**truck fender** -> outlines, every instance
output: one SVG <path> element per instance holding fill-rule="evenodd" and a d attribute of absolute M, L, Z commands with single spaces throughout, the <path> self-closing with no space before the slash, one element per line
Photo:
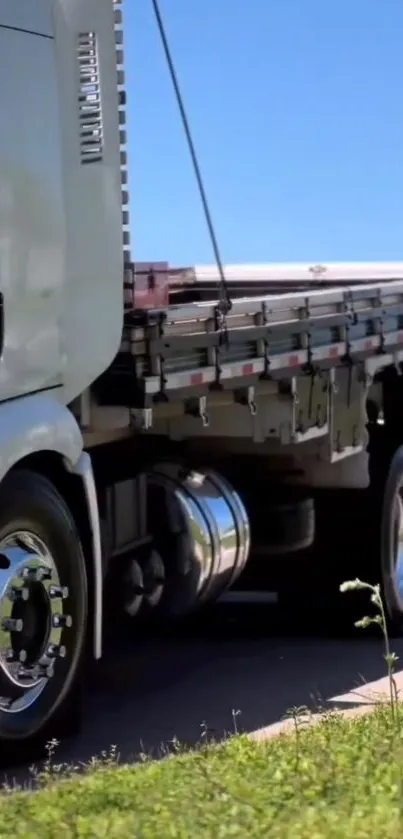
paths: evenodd
<path fill-rule="evenodd" d="M 95 659 L 100 659 L 102 655 L 103 602 L 103 570 L 101 536 L 101 531 L 97 495 L 95 482 L 90 455 L 86 452 L 82 452 L 77 463 L 73 466 L 66 462 L 66 466 L 72 473 L 81 478 L 85 497 L 91 534 L 94 590 L 93 594 L 94 600 L 93 653 Z"/>
<path fill-rule="evenodd" d="M 0 482 L 7 473 L 20 462 L 31 455 L 50 452 L 60 455 L 66 471 L 81 479 L 83 487 L 83 494 L 86 501 L 88 521 L 91 534 L 91 540 L 94 588 L 94 628 L 93 647 L 94 657 L 98 659 L 102 654 L 102 589 L 103 585 L 102 568 L 101 534 L 96 490 L 90 455 L 83 451 L 83 440 L 81 431 L 73 415 L 67 407 L 52 397 L 52 392 L 48 391 L 6 401 L 0 403 Z"/>

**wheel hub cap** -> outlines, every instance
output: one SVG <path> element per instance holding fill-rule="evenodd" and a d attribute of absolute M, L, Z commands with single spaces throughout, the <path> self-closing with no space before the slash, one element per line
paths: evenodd
<path fill-rule="evenodd" d="M 20 712 L 34 703 L 54 674 L 57 659 L 66 657 L 66 648 L 61 644 L 63 629 L 71 627 L 71 617 L 64 612 L 65 602 L 68 598 L 68 589 L 62 586 L 53 558 L 39 538 L 27 533 L 16 533 L 0 542 L 0 711 Z"/>

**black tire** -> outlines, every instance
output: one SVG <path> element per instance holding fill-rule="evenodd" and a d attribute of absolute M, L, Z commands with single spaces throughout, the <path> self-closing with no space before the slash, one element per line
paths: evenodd
<path fill-rule="evenodd" d="M 19 470 L 10 473 L 0 486 L 0 545 L 10 533 L 25 531 L 33 533 L 45 544 L 53 558 L 62 585 L 68 587 L 68 597 L 65 603 L 65 610 L 72 616 L 72 626 L 62 630 L 62 642 L 66 650 L 66 657 L 57 661 L 53 678 L 49 679 L 42 693 L 31 706 L 15 714 L 0 709 L 0 754 L 3 765 L 41 757 L 49 741 L 55 738 L 59 740 L 77 731 L 79 727 L 81 703 L 81 680 L 80 666 L 82 661 L 86 636 L 88 601 L 86 566 L 79 536 L 72 515 L 63 499 L 48 479 L 34 472 Z"/>
<path fill-rule="evenodd" d="M 381 485 L 378 500 L 382 510 L 380 530 L 381 560 L 380 579 L 383 598 L 388 618 L 390 634 L 401 635 L 403 631 L 403 577 L 399 587 L 397 576 L 399 553 L 398 529 L 403 527 L 402 503 L 403 499 L 403 446 L 400 446 L 393 456 L 385 480 Z M 400 542 L 401 562 L 401 573 L 403 573 L 403 542 Z"/>
<path fill-rule="evenodd" d="M 388 621 L 388 630 L 391 635 L 401 635 L 403 630 L 403 584 L 400 591 L 396 578 L 396 526 L 399 496 L 403 497 L 403 445 L 391 452 L 380 437 L 371 462 L 371 487 L 367 490 L 324 491 L 318 494 L 316 501 L 317 533 L 313 549 L 300 556 L 301 563 L 293 565 L 294 574 L 289 567 L 279 592 L 282 611 L 292 611 L 300 617 L 306 607 L 308 616 L 319 628 L 332 627 L 353 630 L 354 621 L 373 612 L 369 592 L 340 594 L 340 583 L 357 578 L 374 585 L 379 583 Z"/>

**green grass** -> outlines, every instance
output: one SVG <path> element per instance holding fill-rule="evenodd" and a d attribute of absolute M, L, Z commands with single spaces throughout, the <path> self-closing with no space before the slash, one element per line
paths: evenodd
<path fill-rule="evenodd" d="M 40 791 L 12 791 L 0 796 L 0 838 L 79 839 L 90 837 L 117 839 L 260 839 L 400 839 L 403 835 L 403 711 L 400 707 L 394 719 L 389 709 L 379 707 L 374 713 L 352 720 L 330 715 L 317 725 L 305 728 L 297 717 L 294 732 L 259 744 L 241 736 L 232 738 L 222 746 L 205 746 L 198 752 L 180 753 L 159 762 L 146 762 L 130 767 L 107 762 L 74 777 L 58 780 L 48 771 Z"/>

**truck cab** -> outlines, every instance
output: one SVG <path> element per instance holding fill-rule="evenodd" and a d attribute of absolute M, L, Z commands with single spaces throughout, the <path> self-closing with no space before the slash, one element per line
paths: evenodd
<path fill-rule="evenodd" d="M 2 105 L 5 118 L 0 143 L 1 178 L 0 207 L 0 282 L 3 309 L 0 384 L 1 399 L 13 398 L 46 389 L 54 389 L 54 397 L 67 405 L 91 384 L 116 355 L 121 340 L 123 317 L 123 278 L 125 257 L 122 237 L 129 235 L 122 215 L 127 202 L 124 194 L 125 110 L 122 106 L 124 85 L 120 39 L 120 4 L 95 0 L 24 0 L 12 4 L 0 0 L 1 61 L 4 80 Z"/>

